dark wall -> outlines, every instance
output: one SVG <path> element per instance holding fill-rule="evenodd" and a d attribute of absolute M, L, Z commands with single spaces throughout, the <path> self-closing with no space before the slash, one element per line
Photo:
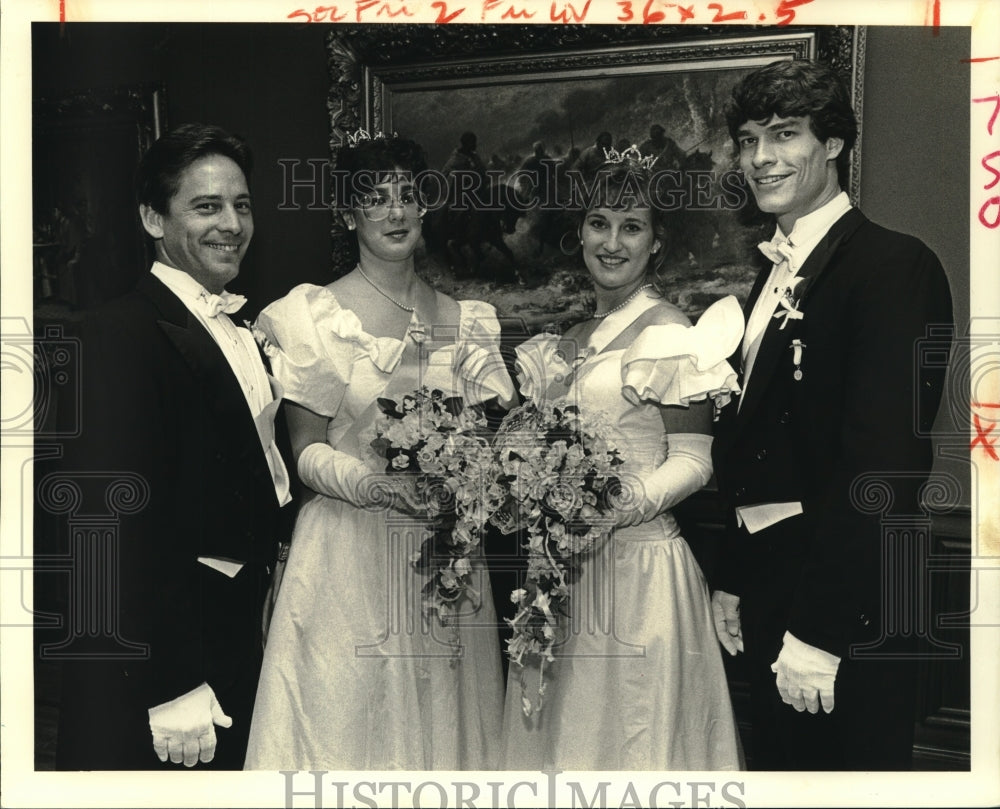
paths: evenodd
<path fill-rule="evenodd" d="M 957 336 L 967 333 L 970 313 L 970 203 L 970 65 L 960 60 L 970 58 L 971 32 L 969 28 L 942 28 L 936 36 L 930 27 L 868 27 L 867 33 L 860 205 L 869 217 L 888 227 L 918 236 L 938 255 L 950 280 Z M 936 430 L 940 433 L 938 468 L 962 481 L 963 502 L 969 503 L 968 424 L 968 380 L 952 373 L 946 400 L 939 414 Z M 954 453 L 965 460 L 943 457 Z"/>
<path fill-rule="evenodd" d="M 917 235 L 936 252 L 948 273 L 954 295 L 956 322 L 969 322 L 969 182 L 970 176 L 969 143 L 970 64 L 960 62 L 970 56 L 971 40 L 970 28 L 942 28 L 936 37 L 929 27 L 873 27 L 868 27 L 864 99 L 861 204 L 867 213 L 888 227 Z"/>
<path fill-rule="evenodd" d="M 36 24 L 33 28 L 33 96 L 66 94 L 76 90 L 159 82 L 166 84 L 168 125 L 197 121 L 218 124 L 245 137 L 255 153 L 253 185 L 256 233 L 238 280 L 229 288 L 249 295 L 248 316 L 301 281 L 324 282 L 330 277 L 329 211 L 306 210 L 307 196 L 299 192 L 300 210 L 278 210 L 284 198 L 282 159 L 326 158 L 329 154 L 329 121 L 325 101 L 329 83 L 324 40 L 326 27 L 264 24 L 78 24 Z"/>

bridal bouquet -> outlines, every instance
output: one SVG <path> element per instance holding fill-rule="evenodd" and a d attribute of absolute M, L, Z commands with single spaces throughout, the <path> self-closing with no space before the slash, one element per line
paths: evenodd
<path fill-rule="evenodd" d="M 500 482 L 501 472 L 486 433 L 486 419 L 480 408 L 465 405 L 462 397 L 445 397 L 442 391 L 424 387 L 404 396 L 400 402 L 378 398 L 379 413 L 374 424 L 375 436 L 370 445 L 386 462 L 387 474 L 412 474 L 416 493 L 425 509 L 431 532 L 411 561 L 414 566 L 431 572 L 422 592 L 422 604 L 426 614 L 435 613 L 442 624 L 447 626 L 460 598 L 466 594 L 478 605 L 479 593 L 471 587 L 472 566 L 469 558 L 479 545 L 482 530 L 492 514 L 502 503 L 506 493 Z"/>
<path fill-rule="evenodd" d="M 507 620 L 514 632 L 507 645 L 511 661 L 523 667 L 528 656 L 538 656 L 540 665 L 538 710 L 542 704 L 545 664 L 553 662 L 559 616 L 568 616 L 569 584 L 578 576 L 582 559 L 613 528 L 615 510 L 624 494 L 616 469 L 624 462 L 616 446 L 601 435 L 601 425 L 608 422 L 597 413 L 585 418 L 576 406 L 564 398 L 540 405 L 530 401 L 510 414 L 504 422 L 494 443 L 508 492 L 507 503 L 491 518 L 501 529 L 510 530 L 515 522 L 526 530 L 529 556 L 525 585 L 510 595 L 517 608 L 515 618 Z M 535 710 L 524 692 L 525 685 L 522 677 L 522 707 L 527 716 Z"/>

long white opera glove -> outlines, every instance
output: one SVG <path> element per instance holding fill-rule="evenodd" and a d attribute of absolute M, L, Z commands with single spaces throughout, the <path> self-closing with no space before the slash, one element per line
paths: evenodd
<path fill-rule="evenodd" d="M 301 480 L 316 492 L 345 501 L 359 508 L 381 508 L 392 507 L 408 513 L 422 514 L 420 501 L 410 482 L 402 477 L 390 476 L 375 472 L 359 459 L 335 449 L 324 443 L 309 444 L 298 458 L 298 470 Z"/>
<path fill-rule="evenodd" d="M 715 629 L 719 642 L 732 657 L 744 650 L 744 645 L 741 628 L 740 607 L 740 597 L 716 589 L 713 593 L 711 600 Z"/>
<path fill-rule="evenodd" d="M 300 455 L 298 461 L 298 472 L 303 482 L 315 491 L 347 502 L 357 507 L 367 506 L 369 498 L 365 496 L 365 490 L 369 487 L 362 482 L 373 473 L 362 461 L 346 453 L 336 450 L 324 443 L 314 443 L 307 446 Z"/>
<path fill-rule="evenodd" d="M 668 437 L 667 459 L 656 469 L 640 481 L 635 481 L 634 485 L 641 488 L 641 497 L 636 507 L 622 512 L 617 522 L 619 527 L 635 525 L 651 520 L 663 511 L 679 503 L 705 486 L 711 478 L 712 472 L 711 449 L 713 437 L 698 433 L 671 433 Z"/>
<path fill-rule="evenodd" d="M 199 761 L 206 763 L 213 761 L 217 744 L 215 725 L 228 728 L 232 725 L 232 719 L 225 714 L 212 689 L 206 682 L 191 691 L 175 699 L 149 709 L 149 723 L 152 734 L 154 751 L 161 762 L 169 761 L 191 767 Z"/>
<path fill-rule="evenodd" d="M 771 665 L 771 669 L 776 675 L 776 685 L 784 703 L 791 705 L 800 712 L 808 709 L 810 713 L 817 713 L 821 702 L 824 712 L 831 713 L 834 709 L 834 685 L 841 658 L 805 643 L 786 631 L 783 637 L 783 646 L 776 661 Z"/>

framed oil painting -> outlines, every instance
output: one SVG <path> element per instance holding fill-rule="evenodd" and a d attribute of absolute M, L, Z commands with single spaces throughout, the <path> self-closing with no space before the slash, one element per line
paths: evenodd
<path fill-rule="evenodd" d="M 734 84 L 750 70 L 779 59 L 817 59 L 832 64 L 849 82 L 860 121 L 863 79 L 864 28 L 845 27 L 780 29 L 667 27 L 638 30 L 615 26 L 387 26 L 337 28 L 328 35 L 332 160 L 349 132 L 359 127 L 415 139 L 425 148 L 430 170 L 444 170 L 457 149 L 473 146 L 493 182 L 505 187 L 491 208 L 494 220 L 470 234 L 451 228 L 432 208 L 426 217 L 418 268 L 438 288 L 457 298 L 479 298 L 496 305 L 499 315 L 522 318 L 530 334 L 544 328 L 565 328 L 591 313 L 594 299 L 577 248 L 575 215 L 564 195 L 556 195 L 557 205 L 530 204 L 531 185 L 525 168 L 547 160 L 553 167 L 578 165 L 601 134 L 619 149 L 634 145 L 659 156 L 655 168 L 675 171 L 668 266 L 671 280 L 669 298 L 694 319 L 715 300 L 730 293 L 744 301 L 756 272 L 755 247 L 767 228 L 735 168 L 723 111 Z M 334 266 L 339 273 L 354 265 L 339 217 L 334 215 Z M 857 200 L 861 139 L 853 152 L 849 191 Z"/>

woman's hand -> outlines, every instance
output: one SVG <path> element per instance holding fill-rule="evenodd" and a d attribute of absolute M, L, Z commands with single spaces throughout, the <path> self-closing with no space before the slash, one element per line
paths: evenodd
<path fill-rule="evenodd" d="M 410 516 L 426 519 L 429 515 L 426 498 L 417 491 L 413 477 L 409 475 L 398 475 L 384 474 L 370 477 L 365 507 L 371 510 L 382 508 L 391 509 Z"/>
<path fill-rule="evenodd" d="M 623 508 L 616 508 L 613 513 L 614 521 L 613 525 L 615 529 L 631 527 L 641 524 L 646 518 L 639 504 L 636 504 L 629 507 Z"/>

